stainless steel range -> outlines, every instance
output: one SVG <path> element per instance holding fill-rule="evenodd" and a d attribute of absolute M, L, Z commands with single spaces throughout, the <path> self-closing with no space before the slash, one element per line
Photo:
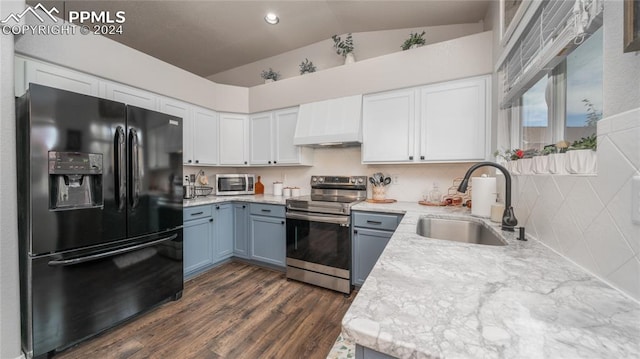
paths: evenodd
<path fill-rule="evenodd" d="M 351 290 L 351 226 L 350 215 L 352 206 L 366 199 L 367 182 L 365 176 L 311 176 L 311 195 L 286 200 L 287 213 L 286 218 L 287 256 L 286 260 L 287 268 L 286 274 L 288 278 L 316 285 L 349 294 Z"/>

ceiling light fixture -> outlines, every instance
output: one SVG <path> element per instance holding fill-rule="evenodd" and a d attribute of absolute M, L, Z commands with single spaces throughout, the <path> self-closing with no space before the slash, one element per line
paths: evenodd
<path fill-rule="evenodd" d="M 278 24 L 279 22 L 279 17 L 274 13 L 268 13 L 264 18 L 267 23 L 273 25 Z"/>

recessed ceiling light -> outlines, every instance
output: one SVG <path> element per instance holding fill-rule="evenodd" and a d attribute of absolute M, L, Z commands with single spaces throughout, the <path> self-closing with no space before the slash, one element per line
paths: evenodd
<path fill-rule="evenodd" d="M 273 25 L 278 24 L 279 22 L 279 17 L 274 13 L 268 13 L 264 18 L 267 23 Z"/>

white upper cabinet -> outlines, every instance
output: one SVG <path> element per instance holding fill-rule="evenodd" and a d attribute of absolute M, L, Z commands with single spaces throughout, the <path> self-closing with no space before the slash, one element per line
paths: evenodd
<path fill-rule="evenodd" d="M 150 92 L 120 84 L 111 82 L 102 81 L 100 85 L 100 93 L 101 97 L 146 109 L 158 111 L 159 109 L 159 103 L 158 96 Z"/>
<path fill-rule="evenodd" d="M 227 113 L 220 113 L 219 118 L 219 147 L 220 165 L 246 166 L 249 162 L 248 119 L 247 115 Z"/>
<path fill-rule="evenodd" d="M 295 131 L 298 119 L 298 107 L 254 114 L 249 117 L 250 125 L 250 142 L 251 146 L 250 165 L 274 165 L 278 166 L 283 165 L 310 165 L 313 157 L 313 149 L 306 147 L 297 146 L 293 144 Z"/>
<path fill-rule="evenodd" d="M 312 165 L 313 155 L 313 148 L 297 146 L 293 144 L 295 131 L 298 119 L 298 107 L 294 108 L 286 109 L 275 111 L 273 114 L 274 144 L 273 149 L 275 153 L 275 159 L 274 164 L 283 165 Z"/>
<path fill-rule="evenodd" d="M 253 114 L 249 116 L 250 128 L 250 165 L 263 165 L 272 164 L 274 157 L 272 147 L 273 140 L 272 121 L 273 116 L 272 112 L 265 112 L 263 113 Z"/>
<path fill-rule="evenodd" d="M 363 100 L 363 142 L 362 159 L 363 163 L 376 163 L 457 162 L 482 160 L 488 157 L 487 146 L 490 142 L 490 101 L 489 96 L 490 76 L 472 78 L 401 90 L 392 91 L 365 96 Z"/>
<path fill-rule="evenodd" d="M 455 160 L 464 161 L 482 160 L 486 158 L 486 149 L 489 118 L 487 98 L 488 88 L 488 77 L 482 77 L 423 87 L 420 92 L 421 109 L 420 113 L 421 133 L 422 137 L 420 153 L 426 160 L 441 161 Z"/>
<path fill-rule="evenodd" d="M 193 147 L 193 123 L 191 115 L 191 106 L 188 104 L 180 101 L 167 98 L 160 98 L 160 112 L 182 118 L 183 129 L 183 163 L 188 164 L 194 164 Z"/>
<path fill-rule="evenodd" d="M 28 89 L 29 83 L 34 83 L 82 94 L 95 96 L 99 96 L 99 78 L 79 72 L 48 64 L 35 61 L 25 61 L 17 58 L 16 71 L 24 71 L 24 74 L 16 74 L 16 85 L 15 83 L 16 96 L 20 96 Z M 24 80 L 21 83 L 20 79 Z"/>
<path fill-rule="evenodd" d="M 193 119 L 193 135 L 192 139 L 193 153 L 193 160 L 195 164 L 202 165 L 217 165 L 219 162 L 218 135 L 218 114 L 214 111 L 198 107 L 194 107 L 192 111 Z"/>
<path fill-rule="evenodd" d="M 416 111 L 415 101 L 416 93 L 415 89 L 405 89 L 363 96 L 363 133 L 362 162 L 409 162 L 414 160 L 414 154 Z"/>

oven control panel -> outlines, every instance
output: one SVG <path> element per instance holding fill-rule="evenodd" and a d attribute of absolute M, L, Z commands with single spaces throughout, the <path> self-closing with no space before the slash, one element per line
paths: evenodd
<path fill-rule="evenodd" d="M 366 176 L 312 176 L 310 181 L 312 188 L 325 185 L 328 185 L 336 187 L 353 188 L 362 187 L 366 188 Z"/>

